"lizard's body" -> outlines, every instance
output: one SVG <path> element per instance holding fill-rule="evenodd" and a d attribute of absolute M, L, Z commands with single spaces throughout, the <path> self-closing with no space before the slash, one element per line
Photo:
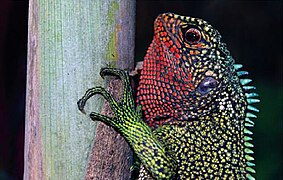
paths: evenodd
<path fill-rule="evenodd" d="M 102 75 L 111 74 L 119 76 L 125 84 L 124 94 L 120 103 L 116 102 L 109 93 L 102 88 L 98 87 L 89 90 L 78 103 L 81 111 L 84 107 L 85 101 L 94 94 L 101 94 L 108 100 L 115 114 L 114 119 L 95 113 L 90 114 L 92 119 L 102 121 L 118 130 L 127 140 L 142 163 L 142 168 L 139 179 L 147 179 L 151 178 L 160 179 L 240 179 L 248 178 L 253 179 L 251 173 L 254 173 L 252 156 L 250 132 L 247 128 L 254 125 L 250 118 L 256 117 L 247 110 L 259 111 L 249 104 L 260 101 L 252 98 L 258 95 L 248 92 L 254 87 L 245 85 L 250 82 L 247 78 L 242 80 L 238 77 L 248 73 L 244 71 L 237 71 L 241 65 L 234 65 L 234 61 L 230 55 L 217 30 L 203 20 L 166 13 L 158 16 L 155 22 L 155 35 L 145 57 L 137 94 L 137 102 L 141 106 L 145 116 L 145 123 L 141 118 L 141 110 L 135 108 L 129 83 L 129 78 L 124 71 L 109 69 L 102 70 Z"/>

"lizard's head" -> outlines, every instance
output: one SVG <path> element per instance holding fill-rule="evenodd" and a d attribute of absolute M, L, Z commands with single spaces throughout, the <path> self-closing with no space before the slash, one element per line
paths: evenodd
<path fill-rule="evenodd" d="M 166 123 L 176 123 L 176 121 L 189 121 L 197 118 L 210 111 L 212 101 L 220 94 L 226 86 L 233 70 L 233 60 L 226 48 L 225 44 L 221 42 L 221 37 L 217 30 L 215 29 L 205 21 L 200 19 L 182 16 L 170 13 L 159 15 L 155 21 L 154 28 L 154 37 L 145 57 L 140 82 L 138 89 L 138 103 L 142 105 L 147 120 L 151 126 L 155 126 Z"/>

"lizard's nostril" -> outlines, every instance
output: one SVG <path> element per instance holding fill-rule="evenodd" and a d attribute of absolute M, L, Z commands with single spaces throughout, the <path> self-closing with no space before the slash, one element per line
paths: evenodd
<path fill-rule="evenodd" d="M 197 89 L 199 93 L 201 93 L 203 95 L 207 94 L 209 92 L 216 87 L 217 87 L 218 83 L 217 80 L 216 80 L 212 77 L 206 77 L 200 84 Z"/>

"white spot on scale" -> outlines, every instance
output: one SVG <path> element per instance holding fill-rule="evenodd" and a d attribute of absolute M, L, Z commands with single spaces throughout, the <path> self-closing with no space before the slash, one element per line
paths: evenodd
<path fill-rule="evenodd" d="M 207 27 L 206 25 L 204 28 L 205 31 L 208 31 L 209 29 L 208 25 Z"/>

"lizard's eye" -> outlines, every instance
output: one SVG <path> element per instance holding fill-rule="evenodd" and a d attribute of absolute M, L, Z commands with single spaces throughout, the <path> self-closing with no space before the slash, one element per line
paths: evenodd
<path fill-rule="evenodd" d="M 216 87 L 217 87 L 218 82 L 212 77 L 206 77 L 200 84 L 197 89 L 200 94 L 204 95 L 206 94 Z"/>
<path fill-rule="evenodd" d="M 199 30 L 195 28 L 191 28 L 189 29 L 185 32 L 185 36 L 184 37 L 186 41 L 190 44 L 194 44 L 198 43 L 201 39 L 201 34 Z"/>

